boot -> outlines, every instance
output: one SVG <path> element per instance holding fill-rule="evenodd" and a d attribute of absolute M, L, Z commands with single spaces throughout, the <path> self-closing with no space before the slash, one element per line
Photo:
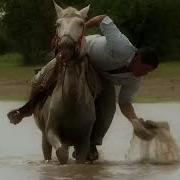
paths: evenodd
<path fill-rule="evenodd" d="M 91 162 L 95 160 L 98 160 L 99 156 L 99 155 L 96 145 L 92 145 L 91 143 L 90 150 L 90 151 L 87 156 L 87 161 L 90 161 Z"/>
<path fill-rule="evenodd" d="M 88 152 L 86 160 L 88 161 L 92 161 L 91 162 L 95 160 L 98 160 L 99 156 L 99 155 L 96 145 L 92 145 L 91 143 L 89 154 Z M 76 150 L 74 150 L 73 154 L 72 152 L 72 156 L 75 160 L 76 158 Z"/>
<path fill-rule="evenodd" d="M 45 93 L 42 88 L 34 88 L 33 86 L 31 93 L 29 101 L 23 106 L 18 109 L 13 110 L 8 113 L 7 116 L 12 124 L 17 124 L 21 122 L 24 117 L 26 117 L 31 116 L 34 111 L 35 107 L 36 107 L 37 103 L 44 99 L 45 95 Z"/>
<path fill-rule="evenodd" d="M 30 98 L 28 102 L 23 106 L 21 108 L 10 111 L 7 115 L 10 121 L 10 123 L 16 124 L 20 122 L 25 117 L 31 116 L 34 111 L 34 110 L 36 106 L 40 101 L 41 105 L 43 105 L 47 97 L 52 94 L 54 88 L 56 84 L 57 79 L 57 75 L 59 71 L 59 67 L 60 60 L 57 61 L 55 66 L 53 72 L 49 77 L 45 83 L 45 85 L 43 86 L 32 87 Z"/>

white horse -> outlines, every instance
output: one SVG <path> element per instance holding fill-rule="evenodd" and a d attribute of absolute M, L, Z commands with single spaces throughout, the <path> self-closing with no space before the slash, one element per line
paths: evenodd
<path fill-rule="evenodd" d="M 90 135 L 96 118 L 95 115 L 95 111 L 94 98 L 89 87 L 87 75 L 88 65 L 86 54 L 86 42 L 84 36 L 85 19 L 89 10 L 89 6 L 86 7 L 79 11 L 77 9 L 70 7 L 63 9 L 54 2 L 57 15 L 57 41 L 56 43 L 58 51 L 56 58 L 56 64 L 54 70 L 54 76 L 57 78 L 54 90 L 50 96 L 48 97 L 43 105 L 39 104 L 36 108 L 34 114 L 36 122 L 42 133 L 42 147 L 45 160 L 50 160 L 51 156 L 52 146 L 56 151 L 57 157 L 61 164 L 67 163 L 69 154 L 69 146 L 75 146 L 76 152 L 76 163 L 84 163 L 86 159 L 90 144 Z M 91 76 L 96 76 L 95 72 L 91 71 Z"/>

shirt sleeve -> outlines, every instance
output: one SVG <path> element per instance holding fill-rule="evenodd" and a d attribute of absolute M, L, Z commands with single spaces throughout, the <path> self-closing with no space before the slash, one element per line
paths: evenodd
<path fill-rule="evenodd" d="M 119 104 L 123 104 L 127 103 L 132 102 L 132 101 L 134 97 L 138 91 L 140 86 L 140 81 L 138 81 L 138 82 L 127 85 L 122 85 L 122 87 L 121 87 L 118 99 Z"/>
<path fill-rule="evenodd" d="M 113 55 L 115 55 L 123 57 L 123 55 L 125 56 L 136 50 L 136 49 L 131 43 L 127 37 L 123 34 L 122 34 L 115 24 L 113 22 L 111 18 L 107 16 L 102 20 L 102 22 L 100 24 L 100 28 L 102 33 L 105 37 L 107 42 L 108 49 L 110 50 Z"/>

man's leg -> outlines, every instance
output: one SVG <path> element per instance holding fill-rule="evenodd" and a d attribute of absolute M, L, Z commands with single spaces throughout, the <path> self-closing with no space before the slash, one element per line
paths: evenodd
<path fill-rule="evenodd" d="M 11 123 L 16 124 L 20 122 L 24 117 L 31 116 L 37 104 L 46 98 L 52 91 L 56 81 L 56 77 L 55 79 L 54 76 L 53 71 L 56 63 L 56 59 L 53 59 L 37 73 L 34 77 L 32 81 L 32 88 L 29 100 L 25 105 L 18 109 L 13 110 L 8 113 L 7 115 L 10 120 Z"/>
<path fill-rule="evenodd" d="M 113 83 L 106 79 L 102 78 L 102 90 L 100 94 L 98 96 L 95 101 L 96 115 L 96 121 L 93 127 L 92 133 L 91 136 L 91 143 L 90 152 L 88 156 L 88 160 L 94 160 L 98 159 L 98 152 L 96 146 L 97 145 L 102 145 L 102 142 L 105 135 L 109 128 L 113 118 L 116 108 L 116 102 L 115 91 Z"/>
<path fill-rule="evenodd" d="M 45 90 L 43 91 L 44 90 L 39 87 L 38 88 L 32 87 L 31 94 L 28 102 L 23 106 L 17 109 L 10 111 L 7 115 L 11 123 L 16 124 L 20 122 L 21 122 L 21 120 L 25 117 L 31 116 L 37 103 L 41 101 L 45 96 Z"/>

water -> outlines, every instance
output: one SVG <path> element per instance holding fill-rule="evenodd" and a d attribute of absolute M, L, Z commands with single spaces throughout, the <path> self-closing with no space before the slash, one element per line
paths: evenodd
<path fill-rule="evenodd" d="M 125 155 L 130 145 L 130 140 L 132 136 L 132 128 L 130 123 L 122 116 L 117 107 L 117 111 L 112 124 L 104 140 L 103 146 L 99 148 L 100 154 L 100 160 L 92 164 L 76 165 L 72 159 L 69 160 L 69 164 L 61 166 L 57 161 L 55 156 L 53 153 L 53 161 L 47 165 L 42 161 L 43 159 L 41 148 L 41 134 L 39 130 L 36 126 L 32 118 L 27 118 L 20 124 L 15 126 L 9 123 L 6 117 L 6 113 L 10 110 L 22 104 L 22 102 L 0 102 L 0 115 L 1 119 L 0 124 L 0 180 L 58 180 L 85 179 L 89 180 L 93 179 L 98 180 L 120 180 L 118 179 L 127 180 L 135 179 L 142 180 L 178 180 L 180 176 L 180 164 L 162 165 L 157 165 L 146 163 L 147 164 L 133 163 L 128 163 L 125 159 Z M 135 104 L 136 111 L 139 116 L 145 118 L 158 121 L 168 121 L 171 127 L 171 131 L 178 145 L 180 145 L 180 104 L 176 103 L 162 104 Z"/>
<path fill-rule="evenodd" d="M 156 128 L 150 128 L 151 132 L 155 134 L 155 136 L 152 140 L 148 141 L 145 141 L 138 137 L 137 137 L 134 133 L 132 138 L 130 141 L 130 147 L 126 155 L 126 159 L 131 162 L 146 162 L 160 164 L 165 164 L 165 163 L 169 164 L 173 163 L 180 162 L 180 151 L 178 146 L 170 131 L 170 130 L 169 126 L 167 122 L 156 122 Z"/>

